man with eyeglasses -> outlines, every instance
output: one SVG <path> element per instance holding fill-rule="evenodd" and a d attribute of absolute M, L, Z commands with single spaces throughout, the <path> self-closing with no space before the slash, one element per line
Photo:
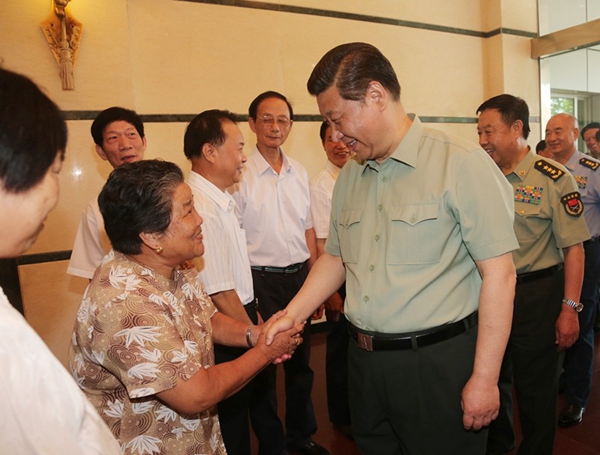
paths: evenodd
<path fill-rule="evenodd" d="M 255 98 L 249 106 L 249 124 L 257 139 L 256 147 L 248 158 L 241 183 L 232 188 L 231 193 L 236 202 L 236 213 L 246 236 L 255 294 L 260 314 L 264 320 L 285 307 L 301 287 L 308 273 L 309 264 L 316 259 L 316 241 L 311 217 L 308 173 L 302 165 L 285 154 L 281 147 L 289 135 L 293 120 L 293 110 L 285 95 L 269 90 Z M 277 413 L 277 399 L 275 391 L 276 369 L 273 365 L 256 378 L 254 395 L 251 404 L 251 423 L 259 441 L 259 454 L 284 454 L 288 451 L 311 455 L 325 455 L 329 452 L 311 439 L 317 428 L 311 397 L 314 374 L 309 365 L 310 351 L 310 321 L 308 321 L 303 336 L 305 341 L 296 350 L 291 360 L 284 364 L 286 400 L 285 435 Z"/>

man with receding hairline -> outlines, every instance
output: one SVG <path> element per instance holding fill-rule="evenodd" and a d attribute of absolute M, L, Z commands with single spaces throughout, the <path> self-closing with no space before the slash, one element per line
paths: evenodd
<path fill-rule="evenodd" d="M 573 346 L 567 350 L 564 365 L 563 381 L 566 386 L 565 393 L 567 405 L 559 415 L 558 426 L 569 427 L 581 422 L 589 397 L 592 382 L 594 347 L 594 333 L 593 328 L 597 311 L 597 292 L 600 275 L 600 161 L 577 150 L 577 140 L 579 133 L 577 119 L 568 113 L 555 114 L 548 122 L 545 131 L 545 140 L 556 161 L 565 166 L 573 175 L 577 182 L 584 208 L 584 217 L 592 238 L 584 243 L 585 257 L 585 267 L 581 295 L 581 301 L 583 308 L 579 314 L 579 337 Z"/>
<path fill-rule="evenodd" d="M 256 147 L 248 159 L 242 180 L 229 190 L 236 202 L 236 213 L 241 227 L 245 230 L 255 295 L 258 301 L 258 310 L 264 320 L 285 307 L 304 282 L 309 266 L 316 256 L 315 235 L 310 214 L 310 202 L 308 174 L 303 166 L 284 152 L 282 148 L 293 126 L 293 107 L 283 94 L 273 91 L 267 91 L 257 96 L 249 106 L 249 126 L 256 135 Z M 328 455 L 328 451 L 312 439 L 317 427 L 311 396 L 314 374 L 309 364 L 310 354 L 310 321 L 308 321 L 303 334 L 304 340 L 290 360 L 284 363 L 286 408 L 284 438 L 280 419 L 277 414 L 277 397 L 275 393 L 276 371 L 275 366 L 269 366 L 256 378 L 251 406 L 251 421 L 259 440 L 259 455 L 295 452 L 305 455 Z"/>

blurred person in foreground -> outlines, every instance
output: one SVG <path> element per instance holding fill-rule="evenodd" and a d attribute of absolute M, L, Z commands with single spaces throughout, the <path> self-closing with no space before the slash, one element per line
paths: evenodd
<path fill-rule="evenodd" d="M 301 290 L 287 307 L 288 313 L 269 330 L 267 340 L 278 329 L 290 328 L 309 317 L 317 306 L 335 292 L 346 279 L 345 313 L 353 339 L 349 346 L 349 393 L 353 434 L 361 454 L 484 454 L 489 423 L 499 414 L 498 376 L 510 330 L 516 273 L 510 252 L 519 247 L 513 229 L 514 207 L 510 185 L 482 149 L 475 144 L 422 125 L 418 117 L 407 114 L 400 100 L 400 85 L 390 61 L 376 48 L 366 43 L 347 43 L 330 50 L 316 65 L 307 84 L 309 92 L 316 97 L 320 112 L 332 129 L 332 140 L 342 140 L 357 157 L 346 164 L 337 179 L 332 199 L 331 221 L 324 254 L 319 257 Z"/>
<path fill-rule="evenodd" d="M 195 210 L 192 194 L 178 165 L 158 160 L 150 160 L 122 166 L 113 171 L 99 196 L 99 205 L 113 249 L 104 259 L 87 289 L 77 316 L 70 359 L 72 373 L 119 441 L 125 454 L 152 453 L 185 455 L 191 453 L 226 454 L 219 426 L 216 404 L 240 389 L 268 364 L 286 359 L 301 342 L 299 324 L 266 347 L 260 327 L 239 322 L 217 311 L 206 293 L 195 268 L 186 269 L 178 265 L 203 254 L 201 218 Z M 214 343 L 251 348 L 236 360 L 218 365 L 214 362 Z M 278 313 L 267 325 L 282 315 Z"/>
<path fill-rule="evenodd" d="M 2 428 L 0 432 L 0 453 L 15 455 L 57 454 L 76 455 L 84 454 L 105 455 L 120 455 L 118 443 L 92 405 L 47 346 L 12 305 L 0 289 L 0 409 Z M 66 124 L 57 106 L 26 77 L 0 68 L 0 239 L 0 257 L 7 258 L 20 256 L 32 245 L 43 228 L 47 215 L 57 204 L 59 192 L 59 175 L 64 157 L 67 139 Z"/>

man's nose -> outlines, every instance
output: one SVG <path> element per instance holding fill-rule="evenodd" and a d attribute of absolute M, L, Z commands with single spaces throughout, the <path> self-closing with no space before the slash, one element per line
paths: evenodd
<path fill-rule="evenodd" d="M 119 144 L 119 148 L 125 148 L 129 147 L 130 144 L 125 135 L 120 135 L 119 138 L 118 142 Z"/>
<path fill-rule="evenodd" d="M 332 125 L 331 128 L 332 129 L 331 136 L 333 141 L 336 142 L 340 142 L 341 140 L 344 136 L 342 132 L 338 130 L 335 126 Z"/>

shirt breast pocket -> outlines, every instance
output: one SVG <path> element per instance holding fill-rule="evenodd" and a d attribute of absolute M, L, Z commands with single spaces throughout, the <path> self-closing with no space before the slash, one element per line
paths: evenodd
<path fill-rule="evenodd" d="M 342 210 L 338 222 L 338 234 L 342 259 L 344 263 L 356 263 L 358 259 L 358 253 L 360 241 L 360 230 L 363 211 L 361 208 L 357 210 Z"/>
<path fill-rule="evenodd" d="M 515 231 L 522 247 L 524 241 L 534 242 L 538 240 L 541 233 L 545 230 L 545 226 L 548 222 L 548 220 L 543 218 L 541 212 L 541 206 L 533 204 L 515 203 Z"/>
<path fill-rule="evenodd" d="M 390 220 L 390 240 L 388 246 L 388 265 L 407 265 L 428 264 L 438 262 L 441 256 L 445 239 L 441 238 L 440 225 L 438 218 L 439 203 L 423 203 L 392 208 L 389 212 Z"/>

